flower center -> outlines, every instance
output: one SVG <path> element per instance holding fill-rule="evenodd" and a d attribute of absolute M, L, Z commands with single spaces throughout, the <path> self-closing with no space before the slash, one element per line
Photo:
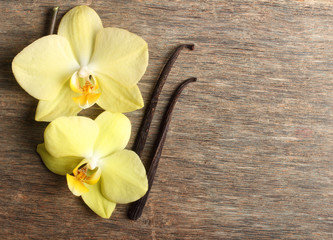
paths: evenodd
<path fill-rule="evenodd" d="M 77 170 L 75 177 L 78 178 L 76 179 L 82 182 L 86 182 L 85 181 L 87 178 L 87 173 L 88 169 L 86 165 L 85 166 Z"/>
<path fill-rule="evenodd" d="M 86 183 L 92 185 L 96 184 L 99 181 L 101 173 L 101 169 L 95 166 L 93 170 L 91 167 L 89 166 L 91 166 L 88 160 L 84 159 L 85 160 L 81 161 L 73 171 L 73 174 L 76 179 L 82 183 Z"/>
<path fill-rule="evenodd" d="M 85 184 L 93 185 L 97 183 L 99 181 L 101 174 L 101 168 L 96 166 L 94 168 L 90 168 L 92 164 L 90 164 L 91 160 L 85 159 L 84 159 L 77 165 L 73 171 L 73 175 L 68 174 L 66 175 L 68 187 L 74 195 L 79 196 L 89 191 Z"/>
<path fill-rule="evenodd" d="M 73 97 L 73 99 L 80 107 L 84 109 L 88 108 L 94 104 L 98 99 L 100 97 L 100 93 L 98 91 L 98 85 L 97 81 L 94 76 L 90 73 L 87 67 L 82 67 L 80 70 L 75 72 L 72 76 L 70 82 L 70 86 L 72 90 L 73 91 L 80 94 L 79 96 L 75 97 Z"/>

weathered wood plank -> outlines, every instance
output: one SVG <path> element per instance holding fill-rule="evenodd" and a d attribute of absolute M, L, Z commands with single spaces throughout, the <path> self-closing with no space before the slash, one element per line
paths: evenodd
<path fill-rule="evenodd" d="M 0 30 L 0 110 L 0 145 L 0 195 L 0 237 L 7 239 L 145 239 L 333 239 L 333 114 L 332 110 L 333 102 L 333 2 L 324 0 L 284 1 L 224 1 L 220 0 L 198 1 L 191 0 L 181 1 L 61 1 L 1 1 Z M 125 28 L 143 37 L 149 44 L 150 62 L 147 72 L 139 84 L 146 103 L 168 55 L 180 43 L 196 43 L 196 51 L 181 54 L 165 85 L 152 126 L 150 137 L 143 158 L 146 164 L 165 107 L 172 92 L 181 81 L 189 77 L 197 77 L 199 81 L 186 89 L 176 107 L 153 188 L 143 215 L 138 221 L 129 221 L 126 216 L 128 206 L 118 205 L 110 220 L 100 219 L 68 191 L 64 178 L 53 174 L 46 169 L 35 152 L 36 144 L 43 142 L 43 132 L 47 124 L 34 122 L 33 118 L 37 102 L 22 90 L 15 81 L 11 71 L 11 62 L 14 56 L 28 44 L 47 33 L 48 12 L 53 6 L 60 5 L 60 17 L 72 7 L 81 4 L 89 4 L 99 13 L 104 25 Z M 133 130 L 130 147 L 141 121 L 144 109 L 126 115 L 132 120 Z M 97 106 L 83 114 L 96 117 L 101 111 Z"/>

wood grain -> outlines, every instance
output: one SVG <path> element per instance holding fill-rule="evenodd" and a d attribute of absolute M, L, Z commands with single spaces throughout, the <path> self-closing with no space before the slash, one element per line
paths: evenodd
<path fill-rule="evenodd" d="M 0 183 L 0 238 L 5 239 L 232 239 L 333 239 L 333 70 L 333 2 L 322 0 L 286 1 L 232 0 L 136 1 L 30 0 L 26 1 L 0 1 L 0 54 L 0 131 Z M 139 84 L 146 104 L 164 63 L 174 47 L 182 43 L 196 43 L 195 51 L 181 54 L 167 81 L 160 99 L 142 161 L 147 163 L 163 112 L 174 89 L 183 79 L 197 76 L 198 82 L 186 88 L 175 110 L 155 181 L 142 217 L 137 221 L 129 221 L 126 216 L 128 205 L 118 205 L 110 220 L 101 219 L 68 191 L 65 179 L 48 171 L 35 152 L 36 144 L 43 142 L 43 132 L 47 124 L 33 121 L 37 102 L 19 87 L 11 72 L 11 62 L 14 56 L 30 43 L 48 32 L 49 13 L 53 6 L 60 6 L 60 17 L 74 5 L 89 4 L 99 13 L 105 27 L 120 27 L 141 35 L 149 44 L 150 61 L 148 70 Z M 132 120 L 134 134 L 138 129 L 144 109 L 126 115 Z M 82 114 L 95 118 L 101 111 L 97 106 Z M 133 133 L 129 147 L 133 144 Z"/>

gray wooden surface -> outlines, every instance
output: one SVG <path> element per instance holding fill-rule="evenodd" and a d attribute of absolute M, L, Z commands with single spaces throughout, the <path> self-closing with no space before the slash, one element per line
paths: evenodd
<path fill-rule="evenodd" d="M 0 239 L 217 239 L 333 239 L 333 80 L 333 1 L 318 0 L 268 1 L 225 0 L 197 1 L 193 0 L 175 1 L 61 1 L 32 0 L 28 1 L 0 1 L 0 8 L 0 147 Z M 186 88 L 176 107 L 155 182 L 143 215 L 138 221 L 129 221 L 125 215 L 129 205 L 118 205 L 110 220 L 105 220 L 98 217 L 67 189 L 65 178 L 47 171 L 35 151 L 36 145 L 43 141 L 43 131 L 47 124 L 33 121 L 37 102 L 19 87 L 11 72 L 11 62 L 14 56 L 28 44 L 47 33 L 50 17 L 47 12 L 54 6 L 60 6 L 60 17 L 73 6 L 88 3 L 97 11 L 106 27 L 111 26 L 125 28 L 143 37 L 149 44 L 150 62 L 147 71 L 139 85 L 146 104 L 167 57 L 179 43 L 196 43 L 195 52 L 183 51 L 170 75 L 160 99 L 143 159 L 146 165 L 166 105 L 172 92 L 181 81 L 189 77 L 197 77 L 199 81 Z M 133 132 L 130 148 L 145 110 L 140 110 L 126 115 L 132 120 Z M 97 106 L 82 113 L 95 118 L 101 111 Z"/>

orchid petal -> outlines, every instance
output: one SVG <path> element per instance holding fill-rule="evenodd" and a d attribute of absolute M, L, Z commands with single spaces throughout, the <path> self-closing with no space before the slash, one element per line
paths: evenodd
<path fill-rule="evenodd" d="M 125 86 L 133 86 L 141 79 L 148 65 L 148 45 L 143 39 L 135 34 L 129 32 L 129 31 L 117 28 L 105 28 L 99 32 L 96 37 L 95 47 L 93 55 L 89 64 L 89 69 L 91 69 L 97 74 L 107 75 L 110 78 Z"/>
<path fill-rule="evenodd" d="M 89 190 L 84 184 L 75 177 L 71 175 L 67 174 L 66 176 L 67 182 L 68 187 L 72 193 L 76 196 L 80 196 L 85 193 L 87 193 Z"/>
<path fill-rule="evenodd" d="M 63 86 L 58 95 L 52 100 L 40 100 L 37 107 L 35 118 L 36 121 L 51 121 L 61 116 L 71 116 L 76 115 L 82 110 L 79 106 L 78 104 L 73 101 L 73 98 L 77 96 L 77 94 L 70 90 L 68 80 Z"/>
<path fill-rule="evenodd" d="M 81 117 L 75 116 L 73 117 L 62 117 L 58 118 L 50 123 L 45 130 L 44 134 L 45 146 L 46 150 L 52 155 L 56 157 L 73 156 L 79 156 L 88 158 L 92 155 L 94 143 L 99 133 L 99 129 L 97 124 L 92 120 L 85 117 Z"/>
<path fill-rule="evenodd" d="M 101 186 L 102 194 L 108 199 L 117 203 L 127 203 L 135 201 L 144 196 L 148 188 L 148 182 L 145 169 L 139 157 L 135 152 L 127 150 L 122 150 L 106 157 L 107 158 L 102 159 L 101 168 L 102 166 Z"/>
<path fill-rule="evenodd" d="M 17 81 L 25 91 L 26 91 L 32 96 L 38 99 L 45 100 L 50 100 L 55 98 L 66 80 L 79 68 L 68 42 L 64 37 L 56 35 L 50 35 L 41 38 L 32 43 L 21 51 L 14 59 L 12 63 L 12 70 Z"/>
<path fill-rule="evenodd" d="M 81 66 L 87 65 L 89 61 L 93 51 L 96 36 L 97 32 L 103 28 L 101 20 L 97 13 L 94 10 L 87 6 L 77 6 L 65 14 L 61 21 L 59 25 L 58 34 L 66 38 L 69 42 L 73 50 L 77 60 Z"/>
<path fill-rule="evenodd" d="M 98 125 L 100 130 L 99 135 L 95 143 L 94 149 L 94 153 L 100 158 L 110 154 L 124 149 L 126 146 L 129 140 L 131 132 L 131 124 L 128 118 L 124 115 L 120 113 L 112 113 L 105 111 L 96 118 L 95 121 Z"/>
<path fill-rule="evenodd" d="M 73 170 L 78 164 L 78 163 L 83 159 L 79 157 L 65 156 L 67 157 L 56 158 L 49 154 L 45 148 L 45 144 L 39 144 L 37 147 L 37 151 L 46 167 L 51 171 L 56 174 L 62 175 L 66 175 L 67 173 L 71 173 Z"/>
<path fill-rule="evenodd" d="M 94 185 L 90 185 L 86 184 L 86 187 L 90 190 L 86 193 L 82 194 L 82 196 L 81 196 L 84 201 L 89 207 L 92 210 L 98 215 L 103 218 L 110 218 L 110 217 L 116 206 L 116 203 L 113 202 L 106 199 L 101 193 L 100 181 L 98 183 Z"/>
<path fill-rule="evenodd" d="M 96 77 L 100 83 L 100 88 L 102 93 L 100 97 L 97 101 L 97 104 L 102 108 L 111 112 L 119 112 L 123 113 L 126 112 L 130 112 L 142 108 L 144 105 L 140 90 L 137 85 L 129 86 L 130 87 L 125 87 L 116 81 L 105 75 L 96 76 Z"/>

